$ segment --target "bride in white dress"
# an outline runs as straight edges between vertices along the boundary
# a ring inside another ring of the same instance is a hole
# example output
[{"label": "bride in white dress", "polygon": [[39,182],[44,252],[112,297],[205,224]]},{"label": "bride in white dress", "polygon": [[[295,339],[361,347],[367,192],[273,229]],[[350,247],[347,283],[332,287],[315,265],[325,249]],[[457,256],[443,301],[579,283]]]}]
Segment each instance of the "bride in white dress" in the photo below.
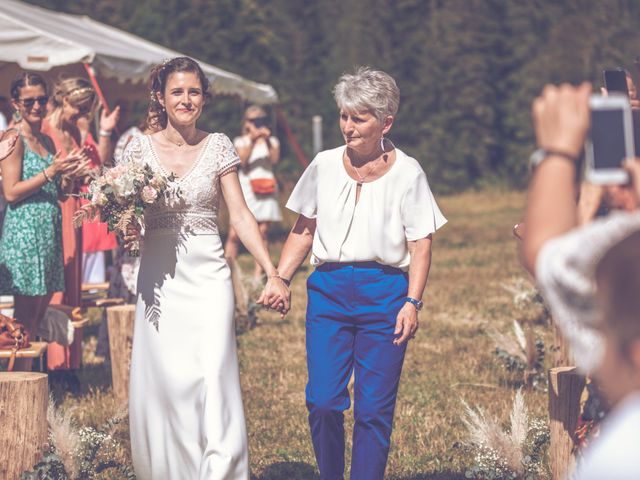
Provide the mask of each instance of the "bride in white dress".
[{"label": "bride in white dress", "polygon": [[[157,132],[131,140],[124,154],[124,161],[144,162],[156,170],[177,175],[176,185],[181,192],[180,198],[165,200],[147,210],[144,221],[131,368],[129,413],[132,455],[135,472],[138,479],[249,479],[249,471],[245,423],[240,389],[233,315],[234,301],[229,269],[224,257],[217,224],[219,198],[222,193],[229,210],[230,221],[244,244],[268,274],[267,290],[275,308],[288,303],[287,288],[271,262],[254,218],[246,206],[236,173],[239,158],[226,135],[198,130],[195,125],[207,97],[207,80],[197,63],[185,57],[178,57],[156,67],[151,75],[152,97],[150,116]],[[125,239],[128,245],[141,235],[131,229]]]}]

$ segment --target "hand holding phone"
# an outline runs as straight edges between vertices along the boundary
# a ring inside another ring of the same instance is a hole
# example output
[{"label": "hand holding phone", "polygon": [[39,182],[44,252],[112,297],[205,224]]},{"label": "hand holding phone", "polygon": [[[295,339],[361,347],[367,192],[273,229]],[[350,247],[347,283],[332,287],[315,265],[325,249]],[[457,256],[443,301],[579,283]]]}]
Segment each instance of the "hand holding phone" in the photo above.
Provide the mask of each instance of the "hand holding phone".
[{"label": "hand holding phone", "polygon": [[591,110],[591,130],[585,146],[587,169],[587,181],[598,184],[623,184],[628,182],[628,174],[622,165],[624,160],[635,156],[632,116],[628,98],[621,93],[612,93],[607,97],[592,95],[589,102]]},{"label": "hand holding phone", "polygon": [[629,94],[626,76],[626,72],[623,70],[603,70],[603,80],[606,90],[610,93],[616,92],[629,96]]}]

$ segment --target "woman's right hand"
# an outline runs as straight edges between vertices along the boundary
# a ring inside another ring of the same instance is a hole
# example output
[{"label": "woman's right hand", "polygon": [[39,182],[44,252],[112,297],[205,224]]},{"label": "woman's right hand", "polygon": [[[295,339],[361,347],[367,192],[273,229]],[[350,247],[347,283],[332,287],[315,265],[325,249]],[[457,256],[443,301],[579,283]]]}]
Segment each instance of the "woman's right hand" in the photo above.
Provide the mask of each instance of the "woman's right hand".
[{"label": "woman's right hand", "polygon": [[583,148],[585,138],[588,132],[590,121],[589,97],[592,90],[590,84],[584,83],[578,87],[565,84],[559,86],[547,85],[540,96],[534,100],[532,111],[537,142],[538,146],[547,150],[564,153],[578,158]]},{"label": "woman's right hand", "polygon": [[19,136],[17,133],[13,134],[8,134],[9,132],[5,130],[0,138],[0,161],[3,160],[10,155],[13,151]]},{"label": "woman's right hand", "polygon": [[140,224],[136,221],[132,221],[127,227],[127,229],[123,236],[125,250],[129,251],[134,250],[139,248],[139,243],[142,236],[142,228]]},{"label": "woman's right hand", "polygon": [[63,157],[60,152],[57,153],[50,168],[52,169],[52,174],[55,175],[59,173],[67,177],[78,177],[86,174],[90,165],[90,160],[85,149],[83,148],[73,150]]}]

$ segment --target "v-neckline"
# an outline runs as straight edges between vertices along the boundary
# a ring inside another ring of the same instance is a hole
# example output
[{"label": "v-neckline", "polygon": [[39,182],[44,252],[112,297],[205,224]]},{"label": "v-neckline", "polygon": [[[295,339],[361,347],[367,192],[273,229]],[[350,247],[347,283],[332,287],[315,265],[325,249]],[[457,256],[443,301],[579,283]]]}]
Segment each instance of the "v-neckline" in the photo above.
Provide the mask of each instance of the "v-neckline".
[{"label": "v-neckline", "polygon": [[[191,166],[184,175],[180,176],[176,176],[176,182],[180,183],[189,176],[193,172],[200,162],[208,146],[211,136],[209,133],[206,138],[203,142],[203,146],[201,147],[195,160]],[[168,177],[173,174],[172,172],[168,172],[160,161],[159,157],[152,140],[151,135],[147,135],[148,140],[150,149],[155,162],[163,174]]]}]

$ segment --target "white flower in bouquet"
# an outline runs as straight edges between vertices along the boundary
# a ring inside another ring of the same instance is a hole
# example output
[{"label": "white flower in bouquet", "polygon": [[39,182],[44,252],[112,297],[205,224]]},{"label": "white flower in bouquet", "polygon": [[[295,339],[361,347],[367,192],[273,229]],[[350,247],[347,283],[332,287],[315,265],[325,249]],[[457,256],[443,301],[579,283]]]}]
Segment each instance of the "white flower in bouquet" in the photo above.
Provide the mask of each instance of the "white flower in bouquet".
[{"label": "white flower in bouquet", "polygon": [[[130,226],[141,225],[145,209],[163,199],[170,203],[174,197],[179,198],[181,193],[177,185],[173,185],[176,176],[172,174],[167,177],[155,171],[150,167],[131,162],[126,162],[109,169],[104,169],[101,175],[96,177],[89,186],[89,192],[80,196],[87,199],[90,203],[85,204],[74,214],[74,223],[78,226],[86,220],[92,220],[96,217],[107,224],[109,231],[114,231],[123,236]],[[137,247],[129,253],[137,255]]]}]

